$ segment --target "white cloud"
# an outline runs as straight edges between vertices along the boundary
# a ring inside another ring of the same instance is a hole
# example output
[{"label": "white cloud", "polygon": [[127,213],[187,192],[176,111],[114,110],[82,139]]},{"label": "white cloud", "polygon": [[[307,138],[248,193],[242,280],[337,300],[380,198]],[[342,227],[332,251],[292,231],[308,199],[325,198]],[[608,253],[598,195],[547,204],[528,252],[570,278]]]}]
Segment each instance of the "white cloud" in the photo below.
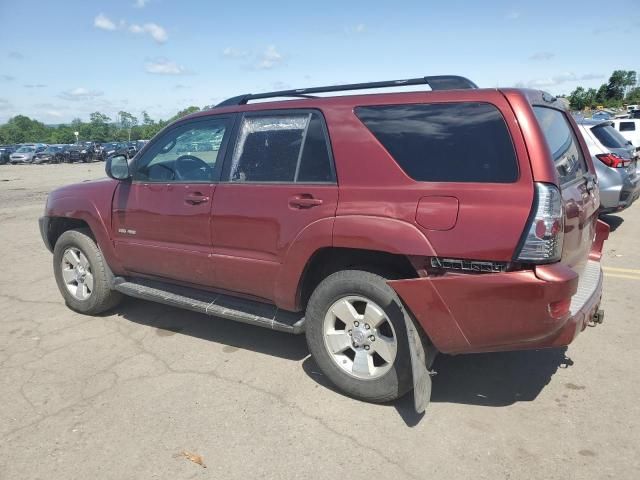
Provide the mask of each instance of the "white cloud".
[{"label": "white cloud", "polygon": [[521,13],[518,11],[513,10],[508,13],[507,12],[506,18],[510,20],[516,20],[520,18],[521,17]]},{"label": "white cloud", "polygon": [[94,26],[97,28],[109,31],[113,31],[118,28],[116,24],[104,14],[101,13],[95,17],[94,22]]},{"label": "white cloud", "polygon": [[141,34],[145,33],[150,35],[156,43],[165,43],[168,39],[168,35],[165,29],[161,26],[157,24],[153,23],[146,23],[142,25],[133,24],[129,26],[129,32],[136,34]]},{"label": "white cloud", "polygon": [[251,54],[250,53],[250,52],[232,47],[227,47],[222,51],[222,55],[226,57],[235,58],[242,58],[246,57]]},{"label": "white cloud", "polygon": [[354,26],[345,28],[345,33],[350,34],[352,33],[359,34],[366,32],[366,25],[362,23],[360,23]]},{"label": "white cloud", "polygon": [[145,68],[146,72],[154,74],[169,75],[179,75],[187,73],[187,71],[184,66],[179,65],[174,62],[164,58],[159,58],[145,64]]},{"label": "white cloud", "polygon": [[35,88],[44,88],[48,85],[40,84],[24,84],[23,86],[26,88],[32,89]]},{"label": "white cloud", "polygon": [[556,55],[550,52],[537,52],[535,53],[529,57],[530,60],[539,61],[546,61],[552,59]]},{"label": "white cloud", "polygon": [[[578,75],[572,72],[566,72],[550,77],[532,80],[526,83],[526,86],[533,88],[538,88],[551,87],[570,82],[584,81],[604,78],[604,74],[595,74],[593,73]],[[523,82],[518,83],[522,84]]]},{"label": "white cloud", "polygon": [[76,101],[85,100],[90,100],[103,95],[103,92],[95,90],[90,90],[86,88],[82,87],[77,87],[77,88],[63,92],[58,96],[66,100],[78,100]]},{"label": "white cloud", "polygon": [[13,108],[9,101],[8,100],[4,98],[0,98],[0,111],[5,111],[10,110]]},{"label": "white cloud", "polygon": [[256,68],[261,69],[270,69],[275,67],[281,64],[284,60],[282,54],[278,51],[274,45],[269,45],[266,49],[258,58],[258,63],[256,64]]},{"label": "white cloud", "polygon": [[135,2],[133,5],[134,7],[139,8],[144,8],[146,5],[151,0],[135,0]]}]

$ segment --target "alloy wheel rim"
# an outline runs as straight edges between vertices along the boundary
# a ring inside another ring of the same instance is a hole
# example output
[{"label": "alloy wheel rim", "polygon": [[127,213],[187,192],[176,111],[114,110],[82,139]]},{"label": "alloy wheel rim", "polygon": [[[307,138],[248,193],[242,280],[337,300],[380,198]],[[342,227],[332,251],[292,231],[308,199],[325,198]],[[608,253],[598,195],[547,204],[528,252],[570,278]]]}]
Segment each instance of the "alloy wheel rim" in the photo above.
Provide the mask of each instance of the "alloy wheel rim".
[{"label": "alloy wheel rim", "polygon": [[63,280],[68,291],[75,299],[83,301],[88,299],[93,292],[94,286],[94,279],[91,266],[85,254],[79,249],[75,247],[69,247],[64,251],[61,262],[61,268]]},{"label": "alloy wheel rim", "polygon": [[381,307],[371,300],[361,296],[351,295],[339,299],[331,305],[326,314],[323,324],[323,331],[324,343],[328,353],[337,366],[348,375],[363,380],[371,380],[381,377],[391,369],[397,356],[397,338],[393,325]]}]

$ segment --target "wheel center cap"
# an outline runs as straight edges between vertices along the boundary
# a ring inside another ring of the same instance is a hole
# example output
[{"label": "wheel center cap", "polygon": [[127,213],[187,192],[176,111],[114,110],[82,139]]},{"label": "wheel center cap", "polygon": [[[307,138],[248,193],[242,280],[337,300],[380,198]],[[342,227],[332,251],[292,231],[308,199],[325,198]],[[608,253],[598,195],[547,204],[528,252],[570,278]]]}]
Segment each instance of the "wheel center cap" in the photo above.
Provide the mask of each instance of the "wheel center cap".
[{"label": "wheel center cap", "polygon": [[361,330],[357,329],[353,329],[353,339],[356,344],[360,345],[364,342],[366,337],[365,333]]}]

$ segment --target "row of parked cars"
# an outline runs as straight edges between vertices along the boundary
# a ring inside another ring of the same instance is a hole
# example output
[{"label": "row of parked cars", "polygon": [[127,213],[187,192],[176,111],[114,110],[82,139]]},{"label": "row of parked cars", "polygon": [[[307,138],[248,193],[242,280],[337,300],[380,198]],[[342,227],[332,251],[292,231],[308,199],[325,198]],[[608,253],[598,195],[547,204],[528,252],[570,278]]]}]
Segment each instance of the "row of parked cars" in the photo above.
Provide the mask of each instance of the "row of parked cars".
[{"label": "row of parked cars", "polygon": [[629,118],[604,120],[595,118],[576,118],[581,133],[589,149],[597,174],[600,192],[601,210],[603,214],[616,212],[627,208],[640,197],[640,173],[637,165],[640,158],[640,119]]},{"label": "row of parked cars", "polygon": [[131,158],[147,143],[147,139],[128,142],[115,142],[101,143],[88,141],[74,144],[54,144],[50,145],[38,143],[29,143],[14,145],[0,145],[0,164],[31,164],[103,161],[111,155],[124,155]]}]

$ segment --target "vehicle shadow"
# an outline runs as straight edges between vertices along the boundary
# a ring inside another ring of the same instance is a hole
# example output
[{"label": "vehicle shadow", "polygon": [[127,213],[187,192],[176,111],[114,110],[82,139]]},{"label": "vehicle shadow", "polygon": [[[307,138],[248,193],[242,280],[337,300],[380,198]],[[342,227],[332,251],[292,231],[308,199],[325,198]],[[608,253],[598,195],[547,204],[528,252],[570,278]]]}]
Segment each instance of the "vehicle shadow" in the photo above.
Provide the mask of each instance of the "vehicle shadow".
[{"label": "vehicle shadow", "polygon": [[[431,402],[453,403],[492,407],[501,407],[534,400],[549,382],[558,369],[570,366],[574,363],[566,355],[566,348],[528,351],[464,355],[455,356],[439,355],[435,361]],[[127,298],[113,313],[131,322],[155,328],[158,335],[163,336],[175,333],[191,336],[205,340],[295,361],[303,360],[302,369],[315,383],[342,395],[321,371],[310,355],[303,335],[292,335],[197,313],[142,300]],[[418,424],[425,414],[416,414],[413,404],[413,396],[410,392],[402,398],[388,405],[395,408],[407,426],[412,427]]]},{"label": "vehicle shadow", "polygon": [[[559,368],[567,368],[573,364],[572,360],[566,356],[566,347],[558,349],[463,355],[456,356],[440,355],[435,360],[432,371],[437,372],[432,378],[432,389],[431,402],[452,403],[492,407],[503,407],[519,402],[533,401],[549,382]],[[415,412],[412,392],[389,405],[394,407],[407,426],[414,427],[429,411],[428,406],[426,413],[420,414]],[[319,369],[310,356],[303,363],[303,368],[307,374],[319,384],[339,393],[326,377],[318,373]]]},{"label": "vehicle shadow", "polygon": [[603,221],[609,225],[610,229],[611,232],[615,231],[624,221],[624,219],[623,218],[616,215],[610,214],[604,214],[606,215],[601,215],[599,218]]},{"label": "vehicle shadow", "polygon": [[221,318],[207,316],[203,314],[137,299],[125,298],[121,305],[111,312],[129,321],[154,328],[159,336],[171,335],[171,332],[191,336],[205,340],[286,359],[300,361],[309,355],[304,335],[292,335]]}]

